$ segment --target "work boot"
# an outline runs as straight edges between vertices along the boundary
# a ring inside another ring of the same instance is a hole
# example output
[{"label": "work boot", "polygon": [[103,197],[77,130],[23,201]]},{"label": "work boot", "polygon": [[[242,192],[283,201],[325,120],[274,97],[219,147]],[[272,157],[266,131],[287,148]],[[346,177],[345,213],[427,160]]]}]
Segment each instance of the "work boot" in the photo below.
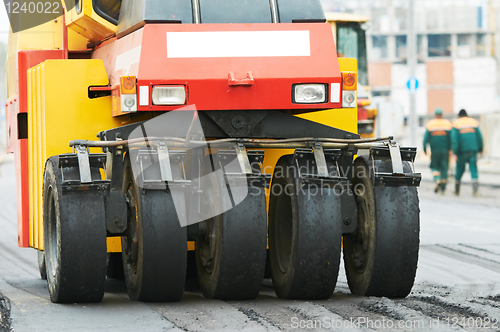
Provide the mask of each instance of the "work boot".
[{"label": "work boot", "polygon": [[478,196],[478,193],[479,185],[478,181],[474,181],[473,183],[472,181],[473,195],[474,196]]},{"label": "work boot", "polygon": [[460,182],[456,182],[455,185],[455,190],[454,194],[457,196],[461,195],[460,194]]},{"label": "work boot", "polygon": [[435,185],[434,192],[437,194],[439,192],[440,188],[440,183],[438,182],[437,181]]},{"label": "work boot", "polygon": [[445,193],[446,187],[446,183],[440,183],[440,190],[442,195],[446,194]]}]

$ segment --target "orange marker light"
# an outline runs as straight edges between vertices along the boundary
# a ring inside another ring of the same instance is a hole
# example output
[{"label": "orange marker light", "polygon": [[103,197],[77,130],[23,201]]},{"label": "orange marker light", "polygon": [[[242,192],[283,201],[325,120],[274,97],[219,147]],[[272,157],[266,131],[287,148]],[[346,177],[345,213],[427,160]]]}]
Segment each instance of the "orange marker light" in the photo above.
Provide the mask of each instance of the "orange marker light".
[{"label": "orange marker light", "polygon": [[355,72],[342,72],[343,90],[356,90],[357,88],[357,73]]},{"label": "orange marker light", "polygon": [[136,76],[122,76],[121,78],[120,76],[121,94],[136,94],[137,91],[136,86]]}]

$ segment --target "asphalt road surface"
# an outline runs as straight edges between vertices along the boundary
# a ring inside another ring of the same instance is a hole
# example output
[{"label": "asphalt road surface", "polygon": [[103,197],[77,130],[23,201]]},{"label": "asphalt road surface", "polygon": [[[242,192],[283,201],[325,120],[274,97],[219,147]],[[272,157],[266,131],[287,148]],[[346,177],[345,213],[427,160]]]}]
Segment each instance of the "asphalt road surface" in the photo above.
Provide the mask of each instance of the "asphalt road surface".
[{"label": "asphalt road surface", "polygon": [[16,241],[16,214],[14,168],[10,161],[0,166],[0,330],[29,331],[206,331],[262,331],[325,330],[334,329],[343,331],[358,330],[411,330],[424,331],[433,330],[500,331],[500,189],[482,188],[482,197],[472,199],[469,188],[463,188],[463,197],[455,198],[449,193],[445,196],[434,196],[430,183],[426,183],[419,189],[421,200],[421,244],[416,282],[412,292],[406,299],[368,298],[350,295],[343,268],[341,269],[335,294],[327,301],[292,301],[278,299],[268,281],[263,285],[259,297],[252,301],[229,301],[207,300],[197,290],[186,291],[180,303],[145,303],[128,301],[124,281],[107,280],[105,299],[99,304],[76,305],[60,305],[51,303],[45,281],[39,279],[35,250],[18,248]]}]

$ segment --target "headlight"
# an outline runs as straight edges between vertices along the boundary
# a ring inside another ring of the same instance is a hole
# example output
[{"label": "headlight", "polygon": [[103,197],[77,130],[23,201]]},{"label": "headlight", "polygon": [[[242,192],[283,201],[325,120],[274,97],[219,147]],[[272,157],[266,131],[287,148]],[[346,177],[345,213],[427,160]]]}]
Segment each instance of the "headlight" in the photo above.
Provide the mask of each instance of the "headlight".
[{"label": "headlight", "polygon": [[186,90],[184,86],[157,86],[153,88],[152,96],[152,100],[154,105],[184,105],[186,102]]},{"label": "headlight", "polygon": [[323,84],[298,84],[294,86],[293,102],[296,103],[326,103],[327,101],[326,86]]}]

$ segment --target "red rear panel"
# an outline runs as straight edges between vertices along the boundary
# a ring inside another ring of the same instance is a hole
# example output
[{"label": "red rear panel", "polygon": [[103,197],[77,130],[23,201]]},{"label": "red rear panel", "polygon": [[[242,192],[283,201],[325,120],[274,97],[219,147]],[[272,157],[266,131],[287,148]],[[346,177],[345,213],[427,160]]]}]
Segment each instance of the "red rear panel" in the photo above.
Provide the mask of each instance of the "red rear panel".
[{"label": "red rear panel", "polygon": [[[340,83],[341,79],[331,27],[326,23],[301,23],[299,24],[148,24],[143,28],[96,51],[93,58],[103,58],[107,68],[111,83],[118,84],[118,77],[124,75],[137,75],[139,86],[148,86],[150,95],[154,85],[185,85],[188,91],[187,104],[195,104],[198,110],[320,109],[341,108],[340,96],[328,96],[328,102],[320,104],[297,104],[292,102],[292,85],[299,83],[324,83],[329,91],[332,83]],[[167,110],[179,108],[179,106],[153,106],[149,95],[147,105],[139,106],[138,111]]]}]

